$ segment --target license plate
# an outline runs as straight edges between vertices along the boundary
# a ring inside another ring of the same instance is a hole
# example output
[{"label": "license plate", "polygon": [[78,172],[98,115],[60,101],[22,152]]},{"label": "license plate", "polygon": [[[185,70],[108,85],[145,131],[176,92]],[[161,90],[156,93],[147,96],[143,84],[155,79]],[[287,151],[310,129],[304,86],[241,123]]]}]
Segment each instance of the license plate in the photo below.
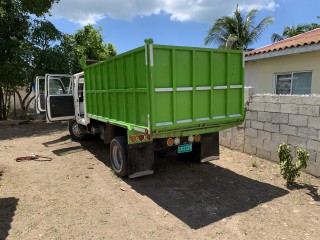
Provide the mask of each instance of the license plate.
[{"label": "license plate", "polygon": [[188,143],[190,144],[179,145],[178,148],[178,153],[182,153],[191,152],[192,150],[192,144]]}]

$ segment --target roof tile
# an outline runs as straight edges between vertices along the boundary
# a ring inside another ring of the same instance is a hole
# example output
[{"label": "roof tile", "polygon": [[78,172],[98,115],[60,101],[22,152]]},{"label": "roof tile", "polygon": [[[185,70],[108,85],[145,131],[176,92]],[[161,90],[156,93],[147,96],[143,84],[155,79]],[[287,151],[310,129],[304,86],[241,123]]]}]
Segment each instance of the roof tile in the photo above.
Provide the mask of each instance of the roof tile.
[{"label": "roof tile", "polygon": [[265,53],[281,50],[288,48],[292,48],[307,45],[316,44],[320,43],[320,28],[318,28],[308,32],[289,38],[283,40],[263,47],[250,51],[246,52],[244,56],[248,56]]}]

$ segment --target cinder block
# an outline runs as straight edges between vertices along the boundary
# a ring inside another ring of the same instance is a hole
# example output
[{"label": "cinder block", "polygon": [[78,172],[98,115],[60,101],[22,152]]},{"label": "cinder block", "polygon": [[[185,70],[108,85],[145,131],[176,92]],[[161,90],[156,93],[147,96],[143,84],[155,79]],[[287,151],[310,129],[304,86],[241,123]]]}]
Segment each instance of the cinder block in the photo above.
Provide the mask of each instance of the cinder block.
[{"label": "cinder block", "polygon": [[275,123],[280,123],[287,124],[289,121],[289,114],[283,113],[272,113],[272,122]]},{"label": "cinder block", "polygon": [[300,100],[301,104],[310,105],[320,106],[320,96],[308,96],[306,97],[301,97]]},{"label": "cinder block", "polygon": [[272,123],[266,122],[264,124],[264,130],[267,131],[277,133],[280,131],[280,126],[281,125]]},{"label": "cinder block", "polygon": [[276,152],[278,148],[279,144],[277,142],[269,140],[264,140],[263,146],[263,150],[264,149],[271,151],[275,151]]},{"label": "cinder block", "polygon": [[252,128],[248,128],[246,129],[245,130],[245,136],[256,137],[257,137],[257,130]]},{"label": "cinder block", "polygon": [[299,113],[299,106],[295,104],[281,104],[281,111],[282,113],[297,114]]},{"label": "cinder block", "polygon": [[251,128],[258,129],[262,130],[264,127],[264,123],[263,122],[253,121],[252,119],[251,124]]},{"label": "cinder block", "polygon": [[281,124],[280,127],[280,133],[282,134],[293,135],[297,135],[297,128],[299,127],[294,126],[290,126],[285,124]]},{"label": "cinder block", "polygon": [[292,145],[293,147],[297,147],[306,148],[307,144],[307,138],[300,137],[296,136],[288,136],[288,144]]},{"label": "cinder block", "polygon": [[252,111],[264,111],[265,107],[265,103],[259,102],[255,102],[253,101],[249,103],[248,109]]},{"label": "cinder block", "polygon": [[320,164],[316,163],[310,163],[307,168],[306,171],[306,172],[315,176],[320,177]]},{"label": "cinder block", "polygon": [[245,136],[245,144],[249,144],[249,145],[262,148],[263,146],[263,139],[257,138],[258,137],[254,138],[249,136]]},{"label": "cinder block", "polygon": [[227,136],[227,130],[223,130],[219,132],[219,137],[221,137],[226,138]]},{"label": "cinder block", "polygon": [[308,117],[308,122],[307,126],[311,128],[313,128],[317,130],[320,130],[320,121],[319,117]]},{"label": "cinder block", "polygon": [[231,140],[226,138],[221,137],[219,143],[220,141],[220,145],[230,148],[231,146]]},{"label": "cinder block", "polygon": [[308,150],[313,150],[318,151],[320,148],[320,141],[309,139],[307,140],[307,144],[306,146]]},{"label": "cinder block", "polygon": [[289,95],[282,95],[280,96],[279,97],[279,103],[288,104],[299,104],[297,105],[301,104],[301,96]]},{"label": "cinder block", "polygon": [[251,120],[246,120],[245,123],[245,128],[250,128],[251,124]]},{"label": "cinder block", "polygon": [[319,116],[319,106],[307,105],[300,105],[299,108],[299,114],[301,115],[305,115],[317,117]]},{"label": "cinder block", "polygon": [[311,163],[315,163],[316,162],[317,152],[318,151],[308,150],[307,149],[309,156],[309,160]]},{"label": "cinder block", "polygon": [[271,140],[271,136],[272,136],[270,132],[262,131],[263,130],[258,130],[258,138],[265,140]]},{"label": "cinder block", "polygon": [[272,138],[270,138],[278,144],[283,143],[288,143],[288,135],[285,135],[277,133],[272,133]]},{"label": "cinder block", "polygon": [[247,111],[246,114],[246,119],[249,120],[257,120],[258,118],[258,112],[256,111]]},{"label": "cinder block", "polygon": [[256,154],[257,156],[262,158],[267,159],[269,160],[271,157],[271,152],[267,150],[259,148],[257,148],[257,152]]},{"label": "cinder block", "polygon": [[301,115],[289,114],[289,125],[298,126],[308,126],[308,116]]},{"label": "cinder block", "polygon": [[268,112],[272,112],[277,113],[281,112],[281,106],[280,104],[270,103],[266,103],[265,106],[265,111]]},{"label": "cinder block", "polygon": [[251,144],[245,144],[244,147],[244,152],[248,154],[255,155],[257,151],[257,148],[254,146],[249,145]]},{"label": "cinder block", "polygon": [[272,118],[272,114],[268,112],[258,112],[258,121],[267,122],[271,122]]},{"label": "cinder block", "polygon": [[274,161],[275,162],[279,162],[279,157],[277,153],[278,152],[271,152],[271,156],[270,160]]},{"label": "cinder block", "polygon": [[317,140],[318,138],[318,131],[313,128],[305,127],[298,127],[298,131],[297,135],[301,137],[303,137]]},{"label": "cinder block", "polygon": [[[320,151],[317,151],[316,158],[316,163],[319,163],[320,163]],[[319,174],[320,176],[320,171]],[[320,164],[319,164],[319,165],[320,165]]]}]

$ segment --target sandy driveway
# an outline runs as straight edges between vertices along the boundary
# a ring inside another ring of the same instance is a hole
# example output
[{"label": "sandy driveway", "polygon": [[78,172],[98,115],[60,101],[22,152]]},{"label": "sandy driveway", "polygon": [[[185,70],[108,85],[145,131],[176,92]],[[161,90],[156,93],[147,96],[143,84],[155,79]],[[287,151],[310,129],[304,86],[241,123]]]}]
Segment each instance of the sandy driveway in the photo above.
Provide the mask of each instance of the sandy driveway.
[{"label": "sandy driveway", "polygon": [[[271,162],[221,147],[221,160],[202,164],[179,161],[175,158],[156,159],[156,170],[154,175],[137,179],[119,179],[110,170],[106,147],[98,138],[83,142],[75,142],[71,140],[66,125],[59,124],[32,123],[15,126],[0,126],[0,239],[185,239],[319,239],[320,213],[320,202],[318,191],[320,180],[305,174],[298,180],[305,184],[298,189],[288,190],[280,175],[278,166]],[[52,161],[39,161],[15,162],[13,158],[30,154],[30,152],[54,158]],[[254,160],[257,164],[257,168],[251,166]]]}]

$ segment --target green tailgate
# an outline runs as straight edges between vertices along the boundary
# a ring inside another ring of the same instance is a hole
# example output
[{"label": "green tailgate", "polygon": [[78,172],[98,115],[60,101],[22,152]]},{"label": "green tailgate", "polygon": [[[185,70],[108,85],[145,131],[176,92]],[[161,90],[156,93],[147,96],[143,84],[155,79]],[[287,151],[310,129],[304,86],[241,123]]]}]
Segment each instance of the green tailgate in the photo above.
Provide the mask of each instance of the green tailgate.
[{"label": "green tailgate", "polygon": [[218,131],[229,126],[233,123],[239,124],[244,119],[244,80],[243,51],[222,50],[202,48],[176,47],[170,46],[154,45],[152,51],[149,47],[153,61],[150,68],[151,106],[151,126],[153,131],[162,132],[170,131],[181,132],[179,129],[183,130],[211,128]]}]

